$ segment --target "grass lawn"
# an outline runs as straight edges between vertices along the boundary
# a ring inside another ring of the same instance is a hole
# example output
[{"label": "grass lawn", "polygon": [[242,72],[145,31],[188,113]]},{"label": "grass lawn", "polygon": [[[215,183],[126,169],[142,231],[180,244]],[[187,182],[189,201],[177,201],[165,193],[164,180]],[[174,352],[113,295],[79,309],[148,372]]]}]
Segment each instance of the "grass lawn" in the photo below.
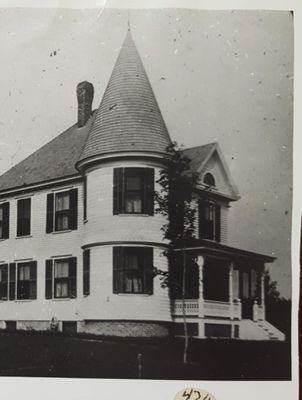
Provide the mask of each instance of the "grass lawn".
[{"label": "grass lawn", "polygon": [[247,342],[232,340],[190,340],[189,363],[185,365],[181,362],[182,358],[183,339],[161,339],[109,338],[88,338],[47,333],[25,332],[18,332],[11,333],[0,332],[0,375],[5,376],[64,377],[103,378],[138,378],[137,355],[142,353],[142,378],[149,379],[223,380],[290,380],[290,345],[286,342]]}]

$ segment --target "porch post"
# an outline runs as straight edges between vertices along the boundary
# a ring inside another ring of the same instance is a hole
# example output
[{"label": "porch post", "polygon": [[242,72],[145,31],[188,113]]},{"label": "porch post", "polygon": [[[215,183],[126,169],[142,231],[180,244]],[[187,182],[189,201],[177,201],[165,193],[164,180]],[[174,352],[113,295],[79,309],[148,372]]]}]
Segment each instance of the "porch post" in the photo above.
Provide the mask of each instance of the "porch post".
[{"label": "porch post", "polygon": [[229,303],[232,304],[233,304],[233,274],[234,266],[232,262],[229,265]]},{"label": "porch post", "polygon": [[197,258],[197,262],[199,269],[199,289],[198,310],[198,320],[199,332],[198,336],[202,338],[206,337],[205,336],[204,329],[204,303],[203,282],[203,268],[205,260],[204,256],[200,255]]},{"label": "porch post", "polygon": [[199,267],[199,299],[198,303],[199,307],[199,314],[198,312],[199,317],[203,317],[204,315],[204,301],[203,282],[203,268],[205,260],[204,256],[200,255],[197,258],[197,263]]},{"label": "porch post", "polygon": [[264,270],[261,274],[261,303],[263,315],[263,319],[265,319],[265,293],[264,276]]},{"label": "porch post", "polygon": [[234,316],[234,311],[233,292],[233,274],[234,266],[232,262],[230,262],[229,265],[229,296],[230,310],[231,328],[231,338],[234,338],[234,326],[232,320],[233,322]]}]

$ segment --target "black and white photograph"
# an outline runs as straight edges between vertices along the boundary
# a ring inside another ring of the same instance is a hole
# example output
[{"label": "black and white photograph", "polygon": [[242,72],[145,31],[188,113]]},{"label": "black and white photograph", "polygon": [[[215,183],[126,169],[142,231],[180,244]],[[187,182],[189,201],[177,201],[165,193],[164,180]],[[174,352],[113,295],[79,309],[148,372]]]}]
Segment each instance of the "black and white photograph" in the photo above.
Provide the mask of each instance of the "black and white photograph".
[{"label": "black and white photograph", "polygon": [[104,8],[0,8],[0,46],[1,50],[0,101],[0,377],[90,378],[196,381],[290,381],[292,377],[292,203],[293,181],[294,57],[294,10],[261,9],[135,8],[111,7],[109,2]]}]

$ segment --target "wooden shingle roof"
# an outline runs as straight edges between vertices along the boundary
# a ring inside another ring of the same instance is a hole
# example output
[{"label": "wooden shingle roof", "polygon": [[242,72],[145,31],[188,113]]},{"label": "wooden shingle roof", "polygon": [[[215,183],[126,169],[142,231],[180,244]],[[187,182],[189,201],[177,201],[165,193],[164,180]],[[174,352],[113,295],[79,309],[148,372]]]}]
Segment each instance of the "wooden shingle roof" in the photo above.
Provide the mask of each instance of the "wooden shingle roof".
[{"label": "wooden shingle roof", "polygon": [[75,164],[78,160],[88,135],[90,125],[93,118],[92,116],[84,128],[78,129],[76,124],[72,126],[16,165],[0,176],[0,193],[9,189],[24,187],[34,184],[46,182],[71,176],[79,175],[79,172],[75,169]]},{"label": "wooden shingle roof", "polygon": [[80,160],[85,160],[97,156],[120,152],[147,152],[166,153],[166,149],[171,141],[165,124],[144,67],[133,40],[130,31],[128,31],[115,65],[107,87],[100,105],[96,113],[96,117],[81,155]]},{"label": "wooden shingle roof", "polygon": [[[96,156],[125,152],[141,152],[165,154],[167,146],[172,143],[143,65],[131,35],[130,31],[128,31],[99,108],[95,110],[85,126],[80,128],[75,124],[35,152],[0,176],[0,194],[15,188],[26,188],[32,185],[48,182],[62,178],[82,176],[76,167],[79,162],[84,162]],[[191,169],[196,170],[212,150],[215,143],[183,150],[191,160]]]}]

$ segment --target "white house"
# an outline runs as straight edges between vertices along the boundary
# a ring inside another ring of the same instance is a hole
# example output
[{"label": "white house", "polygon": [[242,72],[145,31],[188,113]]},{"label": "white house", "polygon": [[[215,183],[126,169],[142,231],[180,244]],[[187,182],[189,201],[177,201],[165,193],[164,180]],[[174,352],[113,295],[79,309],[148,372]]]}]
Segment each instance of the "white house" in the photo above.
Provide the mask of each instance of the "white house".
[{"label": "white house", "polygon": [[[93,85],[87,82],[80,83],[77,88],[78,106],[78,122],[0,177],[0,328],[9,330],[20,329],[48,330],[57,326],[59,330],[123,336],[151,336],[182,335],[183,323],[182,301],[177,291],[170,299],[169,290],[161,288],[159,276],[152,276],[153,266],[167,271],[168,265],[164,251],[167,245],[161,229],[165,221],[164,217],[155,211],[153,193],[158,187],[157,180],[165,162],[166,149],[171,140],[141,60],[129,31],[120,52],[99,108],[92,113]],[[271,257],[227,246],[228,212],[231,202],[240,198],[216,142],[184,151],[191,160],[191,167],[200,177],[195,196],[198,213],[194,244],[186,249],[196,260],[188,270],[185,309],[190,335],[198,337],[225,337],[243,339],[284,339],[284,335],[266,321],[263,279],[264,264],[273,261]]]}]

